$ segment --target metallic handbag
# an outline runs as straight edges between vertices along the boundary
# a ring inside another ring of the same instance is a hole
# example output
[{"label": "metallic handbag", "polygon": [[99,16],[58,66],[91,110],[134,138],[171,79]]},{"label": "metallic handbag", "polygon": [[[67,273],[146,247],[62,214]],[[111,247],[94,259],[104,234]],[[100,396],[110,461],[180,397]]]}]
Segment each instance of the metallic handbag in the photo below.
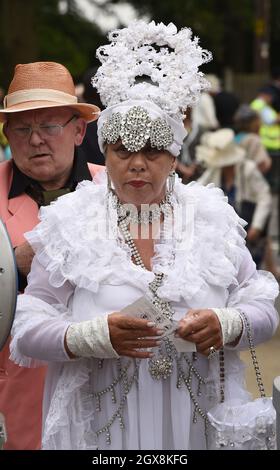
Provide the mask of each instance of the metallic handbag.
[{"label": "metallic handbag", "polygon": [[[248,320],[244,313],[242,313],[243,324],[246,329],[253,365],[255,370],[257,383],[261,397],[251,401],[233,400],[227,400],[224,396],[224,376],[225,372],[224,363],[220,364],[220,378],[221,402],[209,410],[207,414],[209,422],[207,433],[207,448],[210,450],[272,450],[276,449],[276,412],[270,397],[266,397],[259,367],[252,337],[250,325]],[[219,358],[223,357],[223,353]]]},{"label": "metallic handbag", "polygon": [[3,448],[4,443],[7,441],[7,438],[5,426],[5,422],[4,417],[2,413],[0,413],[0,450],[4,449]]},{"label": "metallic handbag", "polygon": [[[18,289],[17,282],[17,270],[12,246],[8,235],[4,225],[0,218],[0,351],[4,346],[9,335],[14,318],[16,306],[17,293]],[[4,416],[0,411],[0,451],[3,447],[3,446],[7,439]]]},{"label": "metallic handbag", "polygon": [[13,321],[16,307],[17,291],[18,290],[17,283],[17,270],[12,246],[8,235],[4,225],[0,218],[0,351],[4,346],[9,335]]}]

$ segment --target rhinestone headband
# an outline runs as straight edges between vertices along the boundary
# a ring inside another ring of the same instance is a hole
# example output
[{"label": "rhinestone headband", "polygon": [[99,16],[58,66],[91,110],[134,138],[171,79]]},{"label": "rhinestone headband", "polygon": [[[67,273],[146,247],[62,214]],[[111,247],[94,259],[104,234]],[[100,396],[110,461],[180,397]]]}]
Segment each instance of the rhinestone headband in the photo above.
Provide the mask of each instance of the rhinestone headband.
[{"label": "rhinestone headband", "polygon": [[166,149],[172,144],[174,136],[170,125],[167,124],[164,119],[159,118],[151,119],[147,111],[142,106],[134,106],[125,114],[121,114],[120,112],[114,113],[104,122],[101,130],[101,134],[104,141],[109,144],[115,144],[120,138],[123,144],[130,152],[137,152],[145,146],[148,140],[150,140],[151,147],[156,148],[159,150]]}]

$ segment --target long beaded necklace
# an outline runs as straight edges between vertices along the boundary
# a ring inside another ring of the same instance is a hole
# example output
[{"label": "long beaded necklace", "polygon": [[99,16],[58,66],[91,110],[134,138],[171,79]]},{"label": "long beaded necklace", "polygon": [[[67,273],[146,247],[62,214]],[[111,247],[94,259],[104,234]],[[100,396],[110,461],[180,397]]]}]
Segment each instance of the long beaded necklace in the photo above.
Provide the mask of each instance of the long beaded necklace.
[{"label": "long beaded necklace", "polygon": [[[208,421],[206,413],[201,408],[195,397],[192,387],[192,382],[193,374],[198,380],[197,396],[201,396],[201,385],[206,383],[204,379],[193,365],[197,358],[196,353],[193,353],[193,362],[188,358],[187,354],[178,355],[176,348],[170,339],[167,337],[163,339],[164,347],[159,346],[159,354],[154,358],[149,359],[149,371],[152,377],[157,380],[166,379],[172,375],[174,358],[177,366],[177,388],[181,387],[184,382],[189,392],[194,405],[193,423],[197,421],[197,412],[203,418],[206,425]],[[155,278],[149,285],[149,289],[152,294],[152,302],[159,312],[171,321],[175,312],[172,308],[170,302],[165,301],[160,298],[157,293],[158,289],[163,283],[164,277],[164,273],[155,273]],[[125,241],[131,249],[131,256],[134,260],[135,264],[139,266],[143,269],[146,269],[142,259],[129,230],[127,221],[126,221],[122,211],[118,209],[122,205],[119,201],[117,206],[118,220],[118,225],[123,235]],[[188,364],[189,368],[188,374],[186,374],[182,365],[182,358]]]},{"label": "long beaded necklace", "polygon": [[[163,339],[164,345],[159,347],[159,354],[154,358],[149,360],[149,370],[152,377],[159,380],[168,378],[172,374],[173,368],[173,360],[172,356],[174,353],[173,349],[175,349],[170,340],[167,337]],[[118,225],[123,235],[124,239],[131,251],[131,255],[136,265],[146,270],[145,266],[138,250],[131,235],[129,228],[129,224],[135,221],[135,216],[131,221],[131,214],[127,212],[125,208],[117,198],[116,205],[118,220]],[[170,303],[163,300],[157,294],[158,288],[162,285],[164,278],[164,273],[155,273],[155,279],[149,284],[149,288],[152,303],[158,312],[156,320],[156,324],[160,324],[162,314],[171,324],[174,313],[175,313],[170,304]],[[153,212],[146,208],[146,214],[144,218],[141,215],[136,218],[137,222],[146,224],[159,220],[161,213],[164,213],[166,217],[172,215],[172,207],[169,194],[167,193],[166,199],[157,206],[158,210]]]},{"label": "long beaded necklace", "polygon": [[122,222],[126,227],[130,224],[142,224],[147,225],[160,220],[162,213],[165,217],[169,217],[172,215],[172,211],[171,192],[167,191],[165,198],[158,204],[143,204],[139,212],[136,207],[131,204],[122,204],[112,188],[109,193],[109,197],[111,198],[113,207],[117,210],[118,218],[118,223]]},{"label": "long beaded necklace", "polygon": [[[149,371],[153,379],[158,380],[165,380],[171,376],[174,371],[173,363],[176,363],[177,377],[176,387],[179,389],[186,386],[193,404],[193,423],[197,423],[197,415],[200,415],[204,422],[205,426],[205,433],[207,433],[208,418],[205,412],[200,406],[198,402],[197,397],[201,396],[201,386],[206,383],[204,379],[197,370],[194,364],[197,359],[196,353],[192,353],[192,361],[187,353],[178,354],[173,342],[167,337],[163,339],[163,346],[159,347],[159,354],[149,360]],[[96,403],[96,412],[102,412],[102,407],[101,400],[107,393],[111,393],[112,403],[116,405],[116,409],[109,420],[102,427],[95,431],[95,435],[97,439],[105,433],[107,446],[111,444],[111,435],[110,430],[117,419],[121,429],[125,428],[125,424],[123,416],[123,412],[129,391],[133,385],[138,379],[138,375],[140,360],[135,360],[135,367],[131,377],[128,378],[129,369],[133,365],[133,361],[129,360],[124,367],[118,359],[118,364],[119,373],[112,383],[103,389],[93,393]],[[113,206],[117,211],[117,223],[125,242],[129,247],[131,251],[131,256],[137,266],[146,269],[142,259],[128,228],[130,223],[135,223],[135,218],[131,219],[126,209],[122,205],[115,194],[112,191],[109,195],[112,199]],[[158,289],[162,284],[165,277],[164,273],[155,273],[155,278],[149,285],[149,290],[152,296],[152,302],[159,312],[158,322],[160,323],[163,314],[171,323],[174,313],[170,303],[161,299],[157,293]],[[170,199],[166,198],[164,202],[160,205],[162,210],[155,216],[158,221],[161,213],[169,217],[171,204]],[[117,406],[115,388],[118,384],[122,384],[123,392],[119,403]],[[136,223],[150,223],[156,219],[149,217],[138,217]],[[197,387],[196,391],[193,390],[195,378],[197,382]],[[99,366],[100,370],[103,366],[103,360],[99,360]]]}]

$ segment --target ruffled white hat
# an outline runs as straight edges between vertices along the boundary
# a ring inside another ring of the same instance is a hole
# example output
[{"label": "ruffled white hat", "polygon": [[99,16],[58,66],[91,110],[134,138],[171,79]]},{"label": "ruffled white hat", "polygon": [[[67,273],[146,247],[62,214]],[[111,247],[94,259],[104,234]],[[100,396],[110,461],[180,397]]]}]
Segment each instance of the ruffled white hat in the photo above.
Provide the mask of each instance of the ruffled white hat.
[{"label": "ruffled white hat", "polygon": [[230,129],[221,129],[214,132],[208,132],[204,134],[201,139],[201,145],[196,146],[196,158],[198,162],[203,164],[210,168],[221,168],[227,166],[238,164],[244,160],[246,151],[234,143],[234,132]]}]

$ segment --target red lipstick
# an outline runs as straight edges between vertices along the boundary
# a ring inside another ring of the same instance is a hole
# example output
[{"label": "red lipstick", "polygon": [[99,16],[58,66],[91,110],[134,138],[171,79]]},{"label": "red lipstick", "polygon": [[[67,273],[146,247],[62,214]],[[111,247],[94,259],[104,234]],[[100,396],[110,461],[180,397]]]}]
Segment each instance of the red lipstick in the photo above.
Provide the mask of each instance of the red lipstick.
[{"label": "red lipstick", "polygon": [[146,182],[141,180],[133,180],[129,182],[130,185],[136,188],[140,188],[144,186],[145,184],[146,186]]}]

